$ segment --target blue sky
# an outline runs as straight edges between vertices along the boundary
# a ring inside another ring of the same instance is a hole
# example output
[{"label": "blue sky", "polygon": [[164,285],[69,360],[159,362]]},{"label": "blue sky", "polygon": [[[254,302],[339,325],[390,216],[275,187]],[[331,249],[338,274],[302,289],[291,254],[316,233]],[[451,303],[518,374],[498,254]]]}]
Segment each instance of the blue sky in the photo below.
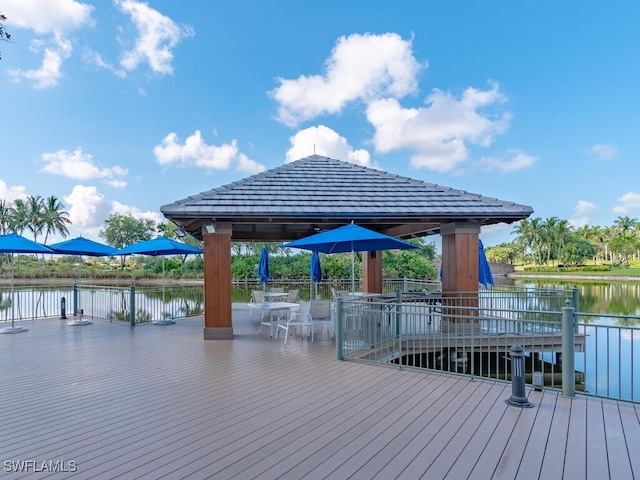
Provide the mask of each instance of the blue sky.
[{"label": "blue sky", "polygon": [[[365,1],[252,1],[0,0],[12,41],[1,43],[0,88],[2,99],[0,198],[10,201],[27,195],[56,196],[63,202],[73,222],[69,233],[99,240],[98,231],[109,214],[117,213],[161,220],[160,206],[314,153],[350,161],[429,182],[531,206],[535,217],[568,219],[573,225],[610,226],[620,216],[640,217],[639,151],[640,99],[640,2],[449,1],[399,2]],[[481,231],[485,247],[513,240],[513,226],[502,225]]]}]

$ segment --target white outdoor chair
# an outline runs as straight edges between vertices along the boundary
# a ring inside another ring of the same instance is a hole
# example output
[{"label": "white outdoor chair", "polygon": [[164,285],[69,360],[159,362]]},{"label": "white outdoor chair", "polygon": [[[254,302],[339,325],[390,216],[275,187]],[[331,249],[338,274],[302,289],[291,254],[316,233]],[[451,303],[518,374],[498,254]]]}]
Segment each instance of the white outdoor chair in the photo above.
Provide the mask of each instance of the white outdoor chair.
[{"label": "white outdoor chair", "polygon": [[298,303],[299,297],[299,289],[292,289],[288,291],[288,296],[286,301],[290,303]]},{"label": "white outdoor chair", "polygon": [[320,327],[320,331],[324,331],[326,329],[332,339],[334,336],[334,324],[332,312],[332,302],[318,299],[311,302],[310,309],[310,314],[315,328]]},{"label": "white outdoor chair", "polygon": [[309,339],[313,342],[313,321],[310,314],[310,302],[300,302],[299,307],[292,307],[290,310],[291,314],[288,320],[279,320],[276,333],[276,339],[280,329],[285,330],[285,336],[284,343],[286,343],[291,329],[295,329],[303,327],[307,327]]},{"label": "white outdoor chair", "polygon": [[[264,303],[264,295],[263,291],[259,290],[254,290],[252,291],[251,302],[254,303]],[[252,318],[253,308],[250,308],[250,318]],[[261,319],[263,318],[264,314],[263,310],[261,310]]]}]

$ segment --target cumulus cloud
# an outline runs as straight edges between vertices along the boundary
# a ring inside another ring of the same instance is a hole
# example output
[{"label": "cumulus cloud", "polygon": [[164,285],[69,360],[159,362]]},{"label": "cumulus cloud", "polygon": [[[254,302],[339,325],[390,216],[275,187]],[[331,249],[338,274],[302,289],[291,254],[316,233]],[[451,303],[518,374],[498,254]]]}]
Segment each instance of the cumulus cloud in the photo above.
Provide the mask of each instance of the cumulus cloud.
[{"label": "cumulus cloud", "polygon": [[128,174],[128,170],[119,166],[115,166],[110,168],[100,168],[94,164],[91,154],[83,153],[80,148],[72,152],[65,150],[60,150],[56,152],[43,154],[41,158],[45,165],[40,171],[82,181],[97,179],[101,179],[113,187],[122,188],[127,185],[123,179]]},{"label": "cumulus cloud", "polygon": [[264,170],[264,166],[250,159],[245,155],[240,153],[235,138],[231,143],[227,143],[220,146],[207,145],[202,138],[200,130],[196,130],[194,134],[190,135],[183,144],[179,143],[177,134],[173,132],[168,134],[159,145],[154,146],[153,152],[158,163],[162,165],[177,164],[183,167],[197,167],[209,169],[224,170],[231,168],[232,164],[236,162],[237,169],[245,173],[257,173]]},{"label": "cumulus cloud", "polygon": [[71,42],[62,38],[58,38],[48,42],[37,40],[32,41],[30,45],[30,50],[36,53],[44,52],[41,66],[37,69],[24,70],[20,69],[15,69],[9,70],[9,74],[17,81],[23,78],[33,82],[35,89],[42,89],[52,87],[57,85],[59,80],[62,76],[61,68],[64,61],[69,58],[73,49]]},{"label": "cumulus cloud", "polygon": [[21,185],[17,186],[8,186],[4,180],[0,180],[0,199],[8,203],[13,203],[17,199],[26,199],[28,196],[26,192],[26,187]]},{"label": "cumulus cloud", "polygon": [[538,158],[527,154],[518,150],[509,150],[507,154],[501,157],[482,157],[479,163],[482,168],[489,171],[496,170],[500,171],[504,173],[509,173],[533,166],[537,162]]},{"label": "cumulus cloud", "polygon": [[111,205],[111,214],[117,214],[125,216],[131,216],[139,220],[145,220],[149,219],[154,221],[156,223],[160,223],[165,221],[164,217],[160,213],[152,211],[148,211],[142,212],[139,208],[123,204],[117,201],[113,201]]},{"label": "cumulus cloud", "polygon": [[491,89],[485,90],[467,88],[458,99],[453,94],[436,89],[425,99],[427,106],[422,108],[403,108],[396,99],[384,99],[373,102],[368,106],[366,113],[368,121],[375,127],[374,144],[377,151],[386,152],[398,149],[407,149],[414,152],[410,159],[413,167],[445,172],[453,170],[460,164],[469,158],[468,145],[490,146],[494,136],[504,132],[508,127],[511,116],[507,113],[492,115],[479,111],[506,102],[506,97],[500,92],[498,83],[492,83]]},{"label": "cumulus cloud", "polygon": [[299,131],[289,139],[291,147],[286,154],[286,162],[288,163],[311,155],[315,152],[316,154],[351,162],[366,166],[372,166],[369,151],[362,149],[355,150],[352,146],[348,144],[347,140],[331,129],[321,124],[320,126],[307,128]]},{"label": "cumulus cloud", "polygon": [[24,79],[33,82],[35,88],[41,89],[56,86],[62,75],[61,69],[64,62],[70,57],[74,47],[67,36],[72,31],[94,24],[91,14],[93,10],[92,6],[73,0],[59,0],[55,2],[48,0],[8,0],[3,3],[4,12],[8,14],[8,24],[21,28],[29,29],[40,35],[48,35],[52,37],[34,39],[30,44],[30,51],[42,56],[42,63],[38,69],[15,69],[8,72],[17,81]]},{"label": "cumulus cloud", "polygon": [[614,207],[612,211],[617,214],[623,215],[627,215],[632,211],[640,209],[640,194],[633,192],[628,192],[621,196],[617,199],[621,204]]},{"label": "cumulus cloud", "polygon": [[162,75],[173,73],[172,61],[173,57],[173,50],[181,40],[194,35],[194,30],[190,26],[176,24],[173,20],[150,7],[145,3],[132,0],[115,0],[115,5],[124,13],[130,16],[136,30],[137,34],[133,47],[122,55],[120,62],[121,67],[127,71],[135,70],[142,62],[146,62],[154,73]]},{"label": "cumulus cloud", "polygon": [[70,194],[63,197],[65,204],[69,206],[68,210],[70,219],[74,227],[94,227],[102,224],[106,218],[108,209],[104,196],[93,186],[76,185]]},{"label": "cumulus cloud", "polygon": [[588,153],[596,157],[601,160],[611,160],[617,155],[618,149],[614,145],[604,144],[594,144],[589,150],[588,148]]},{"label": "cumulus cloud", "polygon": [[417,74],[423,66],[413,57],[411,41],[403,39],[393,32],[380,35],[366,34],[362,35],[356,34],[339,38],[330,56],[325,62],[325,71],[322,75],[301,76],[296,79],[279,79],[280,86],[269,93],[279,104],[277,116],[278,120],[290,126],[295,126],[318,115],[339,113],[349,102],[360,101],[368,102],[374,99],[385,97],[399,98],[415,92],[417,88]]},{"label": "cumulus cloud", "polygon": [[589,225],[591,221],[590,215],[598,210],[598,206],[594,203],[583,200],[579,200],[575,206],[574,206],[572,215],[568,222],[572,227],[576,228],[580,228],[586,225]]},{"label": "cumulus cloud", "polygon": [[3,12],[8,15],[7,24],[21,28],[30,29],[39,34],[50,34],[61,37],[74,30],[94,24],[91,14],[94,7],[75,0],[58,0],[54,1],[48,0],[4,0],[3,5]]},{"label": "cumulus cloud", "polygon": [[247,155],[240,153],[237,157],[237,165],[236,170],[243,173],[252,174],[258,173],[267,170],[265,166],[251,159]]}]

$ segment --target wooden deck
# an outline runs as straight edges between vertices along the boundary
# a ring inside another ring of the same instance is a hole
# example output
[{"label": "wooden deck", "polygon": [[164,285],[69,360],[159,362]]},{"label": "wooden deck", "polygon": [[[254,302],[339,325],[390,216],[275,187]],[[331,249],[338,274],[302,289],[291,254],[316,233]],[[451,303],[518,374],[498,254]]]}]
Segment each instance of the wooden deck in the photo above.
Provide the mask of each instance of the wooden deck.
[{"label": "wooden deck", "polygon": [[[0,336],[2,393],[0,429],[0,477],[12,478],[237,479],[465,479],[625,479],[640,478],[640,427],[638,405],[582,396],[570,400],[553,391],[527,391],[534,408],[519,408],[505,404],[511,393],[511,384],[427,372],[336,360],[333,343],[326,335],[312,344],[294,335],[287,344],[260,333],[256,315],[250,320],[247,306],[238,304],[233,308],[235,340],[203,341],[203,318],[184,320],[169,326],[143,325],[134,328],[97,319],[89,326],[72,327],[57,319],[22,322],[29,332]],[[50,472],[64,468],[72,472]]]}]

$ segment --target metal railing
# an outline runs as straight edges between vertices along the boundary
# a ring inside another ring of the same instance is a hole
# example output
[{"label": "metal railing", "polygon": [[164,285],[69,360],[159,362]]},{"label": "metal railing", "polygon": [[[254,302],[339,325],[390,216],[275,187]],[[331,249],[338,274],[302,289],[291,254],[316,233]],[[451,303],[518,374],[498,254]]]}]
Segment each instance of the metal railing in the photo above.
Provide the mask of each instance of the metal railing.
[{"label": "metal railing", "polygon": [[[491,291],[438,294],[399,293],[362,299],[337,299],[336,324],[337,354],[339,359],[372,362],[405,367],[429,369],[505,381],[512,381],[510,350],[515,345],[521,345],[525,352],[524,373],[525,382],[537,388],[561,389],[569,397],[578,391],[593,395],[636,402],[640,401],[640,367],[634,367],[640,359],[636,358],[640,349],[640,328],[624,326],[624,319],[637,321],[638,317],[578,313],[573,305],[573,291],[543,293],[535,299],[513,289]],[[610,325],[594,324],[595,317],[608,319]]]},{"label": "metal railing", "polygon": [[130,287],[103,286],[74,283],[73,287],[65,289],[60,287],[50,288],[29,287],[15,288],[12,296],[9,290],[0,289],[0,321],[7,322],[29,319],[71,316],[91,318],[104,318],[117,321],[127,322],[132,325],[160,320],[181,318],[202,315],[204,311],[204,291],[202,286]]}]

